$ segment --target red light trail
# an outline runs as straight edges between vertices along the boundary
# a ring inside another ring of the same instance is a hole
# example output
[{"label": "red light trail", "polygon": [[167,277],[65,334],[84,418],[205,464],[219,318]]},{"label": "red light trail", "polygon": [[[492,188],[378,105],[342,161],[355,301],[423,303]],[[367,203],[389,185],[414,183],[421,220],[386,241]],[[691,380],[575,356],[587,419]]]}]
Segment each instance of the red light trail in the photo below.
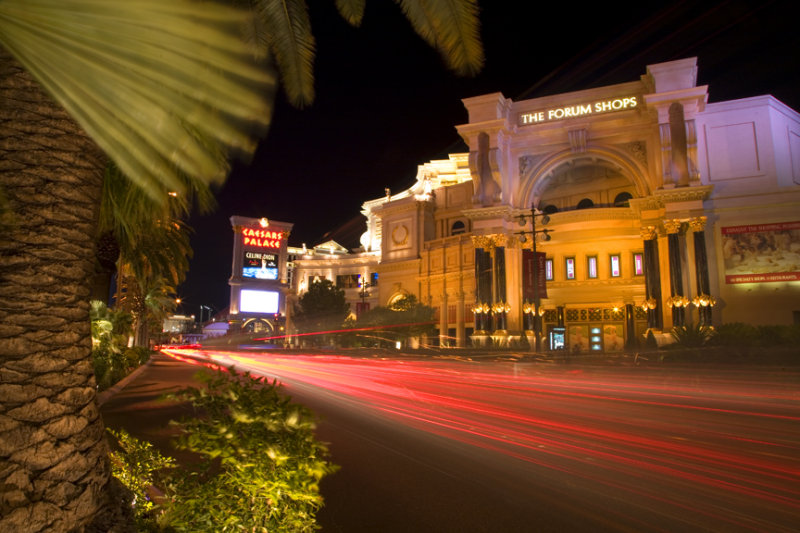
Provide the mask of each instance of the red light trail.
[{"label": "red light trail", "polygon": [[313,386],[356,407],[385,415],[397,423],[447,439],[474,450],[511,457],[532,469],[532,476],[549,479],[568,498],[606,501],[603,513],[634,528],[659,529],[658,523],[689,529],[763,531],[796,531],[800,516],[800,374],[794,370],[759,370],[757,381],[746,371],[725,368],[695,373],[684,369],[600,368],[571,369],[530,363],[501,363],[406,359],[362,359],[340,356],[286,355],[190,350],[172,350],[185,356],[201,356],[223,365],[278,379],[290,388]]}]

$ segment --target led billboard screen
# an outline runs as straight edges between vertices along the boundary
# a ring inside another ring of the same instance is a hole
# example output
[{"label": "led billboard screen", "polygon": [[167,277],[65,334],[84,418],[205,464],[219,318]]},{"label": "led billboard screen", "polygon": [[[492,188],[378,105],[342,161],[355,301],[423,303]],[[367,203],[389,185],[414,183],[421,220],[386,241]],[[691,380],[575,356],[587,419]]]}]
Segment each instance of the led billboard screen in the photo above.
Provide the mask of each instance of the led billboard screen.
[{"label": "led billboard screen", "polygon": [[242,277],[266,280],[278,280],[278,264],[276,254],[250,251],[244,252]]},{"label": "led billboard screen", "polygon": [[255,313],[274,314],[279,312],[279,293],[276,291],[252,290],[244,289],[240,293],[240,312],[249,313]]}]

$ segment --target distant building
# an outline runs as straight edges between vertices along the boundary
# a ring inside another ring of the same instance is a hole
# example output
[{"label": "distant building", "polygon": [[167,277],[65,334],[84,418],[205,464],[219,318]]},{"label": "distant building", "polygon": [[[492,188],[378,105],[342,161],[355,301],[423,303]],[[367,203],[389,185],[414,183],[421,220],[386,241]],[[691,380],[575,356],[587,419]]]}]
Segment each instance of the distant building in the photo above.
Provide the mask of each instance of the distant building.
[{"label": "distant building", "polygon": [[[293,289],[301,294],[314,279],[326,277],[344,288],[351,304],[386,305],[408,293],[436,309],[440,343],[449,345],[508,341],[541,330],[545,348],[616,351],[649,330],[668,331],[676,325],[733,323],[774,324],[800,322],[800,114],[770,96],[708,104],[708,86],[698,86],[696,57],[648,66],[642,78],[628,83],[514,102],[497,93],[464,99],[469,122],[456,127],[470,151],[418,166],[417,183],[408,190],[365,202],[362,211],[367,226],[356,251],[331,241],[310,249],[293,249]],[[361,279],[371,282],[360,298]],[[535,235],[537,256],[531,251]]]}]

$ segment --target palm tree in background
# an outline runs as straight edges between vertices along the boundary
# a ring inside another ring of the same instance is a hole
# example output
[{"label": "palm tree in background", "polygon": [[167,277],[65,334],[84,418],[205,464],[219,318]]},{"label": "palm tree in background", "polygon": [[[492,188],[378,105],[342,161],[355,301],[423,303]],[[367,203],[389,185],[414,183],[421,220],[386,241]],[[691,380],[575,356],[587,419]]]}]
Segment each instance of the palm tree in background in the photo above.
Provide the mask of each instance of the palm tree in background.
[{"label": "palm tree in background", "polygon": [[[79,531],[94,520],[108,493],[109,470],[90,357],[89,289],[106,157],[110,157],[127,177],[156,202],[166,201],[165,191],[186,192],[185,176],[204,184],[222,183],[228,171],[227,155],[249,155],[270,122],[272,90],[277,84],[269,69],[253,61],[252,49],[241,41],[242,29],[275,54],[288,95],[298,106],[311,101],[313,49],[304,1],[252,1],[258,20],[238,10],[210,3],[184,0],[0,0],[0,308],[0,481],[2,485],[0,531]],[[475,0],[397,0],[404,12],[425,38],[458,64],[480,65],[473,47],[451,45],[460,41],[478,43]],[[361,21],[364,0],[337,0],[337,5],[352,23]]]},{"label": "palm tree in background", "polygon": [[[163,190],[161,196],[169,200],[157,202],[123,175],[112,162],[106,168],[98,228],[97,272],[94,283],[93,298],[107,298],[113,288],[117,298],[116,306],[132,314],[134,318],[134,345],[148,347],[150,326],[163,320],[168,312],[173,310],[177,288],[185,279],[192,253],[190,242],[190,229],[185,222],[193,206],[206,213],[216,204],[210,188],[198,181],[182,176],[186,182],[186,193]],[[113,272],[118,274],[116,287],[110,287]]]}]

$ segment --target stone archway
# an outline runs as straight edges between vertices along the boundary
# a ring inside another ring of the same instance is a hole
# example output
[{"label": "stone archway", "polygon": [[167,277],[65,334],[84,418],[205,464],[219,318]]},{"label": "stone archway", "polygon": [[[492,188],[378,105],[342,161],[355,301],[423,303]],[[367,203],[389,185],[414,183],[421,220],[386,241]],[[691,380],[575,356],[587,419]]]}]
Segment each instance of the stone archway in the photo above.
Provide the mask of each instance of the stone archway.
[{"label": "stone archway", "polygon": [[579,153],[568,150],[562,151],[541,159],[522,176],[519,198],[523,200],[521,207],[535,205],[540,209],[548,209],[552,212],[560,212],[576,209],[579,202],[588,198],[597,207],[615,207],[615,197],[626,192],[633,198],[649,196],[651,192],[642,165],[620,150],[595,147]]}]

